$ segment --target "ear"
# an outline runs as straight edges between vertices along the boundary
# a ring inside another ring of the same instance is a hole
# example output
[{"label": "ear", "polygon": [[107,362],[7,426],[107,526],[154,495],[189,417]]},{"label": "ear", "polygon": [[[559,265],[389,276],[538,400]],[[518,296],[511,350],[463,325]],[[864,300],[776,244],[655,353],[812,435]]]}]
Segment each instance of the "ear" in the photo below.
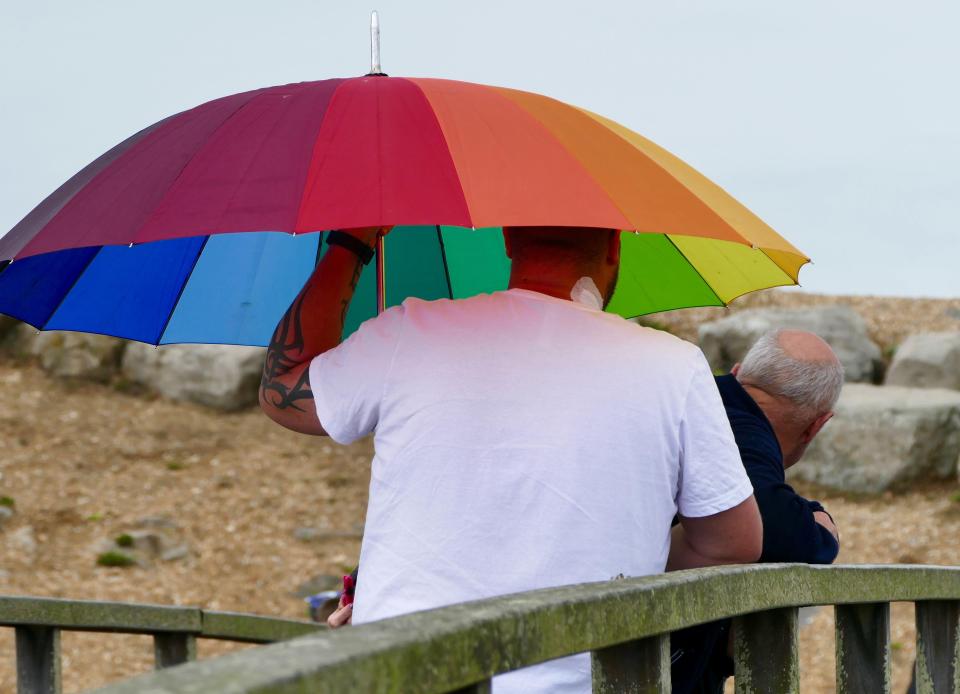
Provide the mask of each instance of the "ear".
[{"label": "ear", "polygon": [[607,263],[610,265],[618,265],[620,262],[621,240],[621,232],[615,229],[609,231],[610,237],[608,242]]},{"label": "ear", "polygon": [[803,444],[807,444],[812,441],[826,423],[833,417],[834,413],[833,412],[829,412],[816,418],[801,434],[801,441]]},{"label": "ear", "polygon": [[741,368],[741,364],[738,362],[733,365],[730,371],[731,374],[736,377],[738,374]]},{"label": "ear", "polygon": [[505,226],[502,231],[504,241],[505,251],[508,258],[513,259],[512,253],[511,236],[509,229]]}]

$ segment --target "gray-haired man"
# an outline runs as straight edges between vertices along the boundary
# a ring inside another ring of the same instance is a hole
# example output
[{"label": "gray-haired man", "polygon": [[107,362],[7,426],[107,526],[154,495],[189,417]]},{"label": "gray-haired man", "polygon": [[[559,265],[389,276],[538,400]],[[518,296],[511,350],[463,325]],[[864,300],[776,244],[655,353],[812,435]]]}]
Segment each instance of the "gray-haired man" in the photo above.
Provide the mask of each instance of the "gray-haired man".
[{"label": "gray-haired man", "polygon": [[[832,519],[818,502],[802,498],[785,482],[785,470],[800,460],[809,444],[831,417],[844,380],[843,368],[833,351],[822,339],[812,333],[795,330],[774,330],[763,335],[730,374],[715,378],[763,519],[764,533],[761,562],[832,563],[839,550],[838,533]],[[717,622],[676,633],[673,638],[673,694],[722,692],[724,679],[732,673],[732,663],[727,654],[728,622]]]}]

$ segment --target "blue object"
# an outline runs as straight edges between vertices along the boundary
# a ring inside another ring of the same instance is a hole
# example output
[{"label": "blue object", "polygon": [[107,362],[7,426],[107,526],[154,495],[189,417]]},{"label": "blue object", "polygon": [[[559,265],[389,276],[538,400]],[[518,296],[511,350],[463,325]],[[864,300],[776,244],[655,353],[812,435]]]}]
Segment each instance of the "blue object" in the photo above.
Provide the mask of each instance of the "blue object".
[{"label": "blue object", "polygon": [[799,495],[786,483],[781,450],[772,427],[760,408],[732,375],[716,377],[717,383],[744,466],[754,488],[754,493],[763,523],[763,549],[759,562],[799,562],[815,564],[828,564],[833,562],[839,552],[839,546],[831,533],[816,522],[813,512],[825,510],[818,502],[805,499]]},{"label": "blue object", "polygon": [[[105,334],[152,344],[196,343],[266,346],[277,324],[316,266],[323,233],[293,235],[268,232],[254,232],[165,240],[130,247],[112,246],[72,249],[20,259],[0,269],[0,311],[42,330],[69,330]],[[362,304],[376,301],[373,273],[364,273],[356,302]],[[354,320],[345,332],[352,332],[361,321]]]},{"label": "blue object", "polygon": [[[763,548],[759,562],[796,562],[816,564],[830,564],[836,557],[840,548],[831,533],[816,522],[812,513],[825,510],[819,503],[802,498],[786,483],[781,449],[772,426],[761,409],[732,374],[715,378],[746,471],[751,481],[763,524]],[[732,660],[727,654],[731,620],[724,620],[694,626],[671,634],[671,677],[673,694],[702,694],[708,692],[722,692],[725,679],[734,674]]]}]

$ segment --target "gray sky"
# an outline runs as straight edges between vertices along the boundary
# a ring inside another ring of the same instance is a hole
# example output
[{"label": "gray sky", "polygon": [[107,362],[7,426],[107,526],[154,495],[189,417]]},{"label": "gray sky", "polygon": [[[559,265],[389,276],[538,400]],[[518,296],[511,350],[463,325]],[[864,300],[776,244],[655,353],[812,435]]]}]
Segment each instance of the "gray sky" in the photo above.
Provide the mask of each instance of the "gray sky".
[{"label": "gray sky", "polygon": [[369,69],[368,10],[381,11],[384,71],[394,75],[445,77],[538,91],[604,114],[658,142],[716,181],[815,260],[800,273],[804,289],[815,292],[960,297],[956,267],[960,258],[960,43],[956,40],[960,3],[924,0],[779,3],[757,0],[658,2],[535,2],[488,0],[472,3],[416,0],[352,2],[281,0],[170,0],[148,3],[140,0],[0,1],[0,235],[64,180],[115,143],[160,118],[226,94],[281,83],[362,74]]}]

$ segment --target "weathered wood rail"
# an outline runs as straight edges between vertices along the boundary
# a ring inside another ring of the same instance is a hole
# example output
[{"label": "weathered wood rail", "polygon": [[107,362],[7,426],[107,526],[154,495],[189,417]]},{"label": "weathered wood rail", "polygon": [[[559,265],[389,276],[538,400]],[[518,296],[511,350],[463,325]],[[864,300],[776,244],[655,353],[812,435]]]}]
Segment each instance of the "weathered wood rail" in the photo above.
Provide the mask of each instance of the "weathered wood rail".
[{"label": "weathered wood rail", "polygon": [[923,694],[960,694],[960,568],[915,566],[855,566],[755,565],[717,568],[528,592],[428,611],[346,629],[322,632],[251,650],[166,669],[103,688],[98,694],[285,694],[361,692],[450,692],[477,694],[489,691],[492,676],[582,651],[593,653],[593,692],[669,693],[669,632],[685,627],[729,617],[735,618],[736,691],[741,693],[778,694],[799,691],[797,609],[809,605],[836,605],[837,692],[890,692],[889,602],[916,602],[918,632],[917,691]]},{"label": "weathered wood rail", "polygon": [[0,596],[0,627],[13,627],[15,631],[18,694],[58,694],[61,690],[60,635],[63,630],[153,635],[156,668],[161,669],[188,662],[196,659],[196,639],[203,638],[262,644],[271,643],[325,630],[323,626],[310,622],[193,608],[92,601],[79,601],[45,598]]}]

